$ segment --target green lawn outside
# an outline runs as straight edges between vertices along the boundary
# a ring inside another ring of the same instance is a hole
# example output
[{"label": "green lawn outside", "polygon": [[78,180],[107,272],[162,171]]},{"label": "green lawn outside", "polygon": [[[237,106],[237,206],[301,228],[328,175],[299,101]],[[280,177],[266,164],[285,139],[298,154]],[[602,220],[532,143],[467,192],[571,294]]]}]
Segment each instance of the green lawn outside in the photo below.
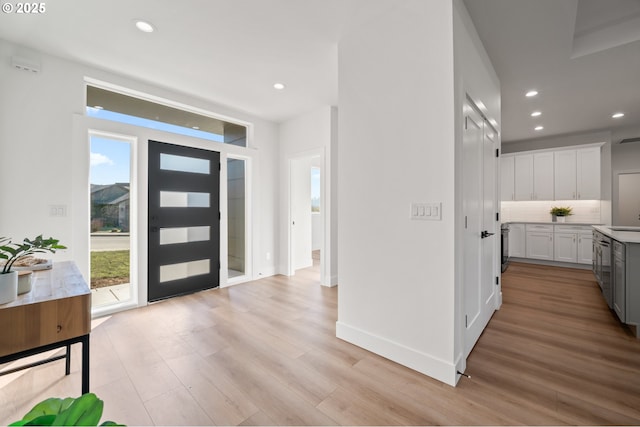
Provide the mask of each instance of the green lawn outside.
[{"label": "green lawn outside", "polygon": [[130,250],[124,250],[122,251],[95,251],[91,252],[91,288],[115,285],[123,283],[129,283],[130,259]]}]

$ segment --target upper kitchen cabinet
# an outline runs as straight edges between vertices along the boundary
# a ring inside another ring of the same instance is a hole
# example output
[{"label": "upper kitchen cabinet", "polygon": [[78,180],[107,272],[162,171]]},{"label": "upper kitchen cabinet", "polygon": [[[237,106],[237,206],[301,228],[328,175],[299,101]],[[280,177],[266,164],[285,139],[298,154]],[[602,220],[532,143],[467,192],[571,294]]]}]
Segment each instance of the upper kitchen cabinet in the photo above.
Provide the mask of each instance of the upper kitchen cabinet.
[{"label": "upper kitchen cabinet", "polygon": [[534,173],[533,196],[532,200],[554,200],[554,156],[553,152],[534,153],[533,159]]},{"label": "upper kitchen cabinet", "polygon": [[511,201],[515,200],[515,187],[514,166],[515,156],[506,156],[501,159],[501,201]]},{"label": "upper kitchen cabinet", "polygon": [[580,200],[598,200],[601,196],[601,162],[600,147],[589,148],[577,150],[577,198]]},{"label": "upper kitchen cabinet", "polygon": [[[542,153],[515,155],[510,159],[506,156],[502,158],[503,186],[510,177],[510,163],[513,162],[513,197],[509,197],[509,188],[503,189],[502,194],[503,200],[553,200],[553,168],[554,160],[552,151]],[[510,186],[510,181],[505,185]]]},{"label": "upper kitchen cabinet", "polygon": [[575,150],[564,150],[555,152],[555,196],[556,200],[600,200],[600,147],[592,147]]},{"label": "upper kitchen cabinet", "polygon": [[514,178],[515,200],[533,200],[533,178],[534,174],[533,169],[533,155],[528,154],[526,155],[516,155],[514,158]]},{"label": "upper kitchen cabinet", "polygon": [[530,151],[513,154],[505,154],[501,160],[501,191],[502,201],[555,200],[600,200],[600,146],[584,146],[586,148]]},{"label": "upper kitchen cabinet", "polygon": [[576,150],[563,150],[554,153],[555,166],[554,169],[554,179],[555,195],[558,200],[572,200],[576,199],[577,184],[576,163]]}]

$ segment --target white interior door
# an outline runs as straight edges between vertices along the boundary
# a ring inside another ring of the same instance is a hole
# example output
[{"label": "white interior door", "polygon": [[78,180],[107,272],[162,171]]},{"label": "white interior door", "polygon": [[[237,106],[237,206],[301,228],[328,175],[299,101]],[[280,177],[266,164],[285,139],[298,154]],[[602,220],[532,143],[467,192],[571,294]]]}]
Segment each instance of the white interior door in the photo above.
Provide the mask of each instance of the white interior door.
[{"label": "white interior door", "polygon": [[291,221],[290,225],[291,229],[291,261],[292,275],[296,270],[309,267],[313,265],[312,252],[312,220],[311,197],[311,181],[310,176],[312,164],[312,159],[308,157],[291,160]]},{"label": "white interior door", "polygon": [[465,357],[468,355],[482,333],[495,309],[496,242],[499,237],[496,231],[496,174],[497,158],[495,154],[497,135],[486,123],[475,107],[469,103],[465,107],[465,125],[463,141],[463,212],[465,220],[464,239],[464,259],[463,278],[465,341]]}]

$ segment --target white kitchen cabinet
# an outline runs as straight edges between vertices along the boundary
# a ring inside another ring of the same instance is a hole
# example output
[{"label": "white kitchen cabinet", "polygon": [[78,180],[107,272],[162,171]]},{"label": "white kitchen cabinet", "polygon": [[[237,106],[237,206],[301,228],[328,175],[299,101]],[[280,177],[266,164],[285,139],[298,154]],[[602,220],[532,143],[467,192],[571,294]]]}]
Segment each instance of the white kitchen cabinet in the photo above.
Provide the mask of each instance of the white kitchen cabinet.
[{"label": "white kitchen cabinet", "polygon": [[554,200],[554,152],[543,152],[534,154],[533,159],[533,195],[532,200]]},{"label": "white kitchen cabinet", "polygon": [[516,155],[514,158],[514,186],[515,200],[521,201],[526,200],[532,200],[533,196],[533,154],[527,154],[525,155]]},{"label": "white kitchen cabinet", "polygon": [[515,156],[503,156],[501,159],[501,201],[511,201],[515,200],[515,187],[514,166]]},{"label": "white kitchen cabinet", "polygon": [[601,192],[600,184],[601,180],[601,170],[600,147],[591,147],[593,148],[578,149],[576,153],[577,177],[577,199],[582,200],[600,200]]},{"label": "white kitchen cabinet", "polygon": [[526,258],[526,243],[525,224],[515,224],[513,223],[509,225],[509,256],[513,257]]},{"label": "white kitchen cabinet", "polygon": [[591,147],[574,150],[563,150],[554,152],[554,180],[555,200],[600,200],[600,147]]},{"label": "white kitchen cabinet", "polygon": [[587,264],[592,264],[592,227],[583,225],[554,225],[554,260],[564,262]]},{"label": "white kitchen cabinet", "polygon": [[581,231],[578,235],[578,257],[577,262],[580,264],[592,264],[593,260],[593,235],[591,230],[586,231]]},{"label": "white kitchen cabinet", "polygon": [[577,263],[577,234],[575,233],[556,232],[554,235],[554,260],[557,261],[573,263]]},{"label": "white kitchen cabinet", "polygon": [[576,200],[577,183],[576,162],[576,150],[565,150],[554,152],[554,180],[555,200]]},{"label": "white kitchen cabinet", "polygon": [[528,258],[546,260],[554,260],[553,225],[526,224],[526,257]]}]

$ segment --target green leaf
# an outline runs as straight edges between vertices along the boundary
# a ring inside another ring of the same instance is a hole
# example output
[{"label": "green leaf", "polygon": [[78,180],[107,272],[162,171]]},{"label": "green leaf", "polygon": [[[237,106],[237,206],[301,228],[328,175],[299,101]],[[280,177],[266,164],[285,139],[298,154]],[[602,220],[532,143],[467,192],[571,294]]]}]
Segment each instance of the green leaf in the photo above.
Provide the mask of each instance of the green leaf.
[{"label": "green leaf", "polygon": [[112,421],[106,421],[102,423],[101,422],[100,426],[124,426],[126,425],[116,423]]},{"label": "green leaf", "polygon": [[51,425],[97,425],[102,415],[103,407],[103,401],[97,398],[95,394],[91,393],[87,393],[78,398],[65,410],[59,413]]},{"label": "green leaf", "polygon": [[50,414],[48,415],[44,415],[36,418],[25,424],[23,425],[28,426],[51,426],[51,424],[56,417],[56,415]]}]

